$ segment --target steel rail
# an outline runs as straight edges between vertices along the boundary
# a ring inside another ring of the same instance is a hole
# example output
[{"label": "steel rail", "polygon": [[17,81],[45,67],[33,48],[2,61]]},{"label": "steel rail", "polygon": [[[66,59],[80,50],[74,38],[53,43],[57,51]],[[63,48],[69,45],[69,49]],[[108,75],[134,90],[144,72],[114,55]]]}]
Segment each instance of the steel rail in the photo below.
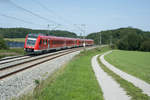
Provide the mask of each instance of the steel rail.
[{"label": "steel rail", "polygon": [[[43,61],[40,61],[34,64],[29,65],[25,67],[14,71],[1,76],[0,75],[0,79],[3,79],[10,76],[23,71],[30,68],[35,67],[35,66],[46,62],[54,59],[68,54],[81,50],[81,48],[76,49],[74,50],[75,49],[63,52],[59,53],[61,52],[55,54],[49,55],[48,56],[36,59],[37,60],[48,57],[52,57],[50,58],[49,58]],[[3,69],[0,71],[6,70],[11,68],[16,67],[23,64],[29,63],[33,61],[36,61],[34,60],[30,61],[29,61],[25,63],[18,64],[8,68]]]}]

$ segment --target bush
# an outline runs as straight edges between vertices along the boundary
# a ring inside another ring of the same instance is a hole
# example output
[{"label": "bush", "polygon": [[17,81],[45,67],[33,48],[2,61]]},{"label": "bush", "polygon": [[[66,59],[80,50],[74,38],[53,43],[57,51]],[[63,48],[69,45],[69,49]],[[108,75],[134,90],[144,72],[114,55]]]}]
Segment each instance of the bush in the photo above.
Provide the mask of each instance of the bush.
[{"label": "bush", "polygon": [[118,48],[119,49],[124,50],[128,50],[128,43],[124,38],[120,40],[119,40],[116,44]]},{"label": "bush", "polygon": [[2,35],[0,35],[0,49],[8,49],[7,45],[6,44],[5,40],[4,40]]},{"label": "bush", "polygon": [[115,44],[111,44],[113,45],[110,45],[111,50],[112,49],[116,49],[117,48]]},{"label": "bush", "polygon": [[141,45],[140,50],[145,51],[150,51],[150,40],[148,40],[144,41]]},{"label": "bush", "polygon": [[125,36],[121,39],[118,41],[116,45],[117,45],[118,49],[125,50],[140,50],[140,46],[142,41],[142,37],[141,36],[134,33],[131,33]]}]

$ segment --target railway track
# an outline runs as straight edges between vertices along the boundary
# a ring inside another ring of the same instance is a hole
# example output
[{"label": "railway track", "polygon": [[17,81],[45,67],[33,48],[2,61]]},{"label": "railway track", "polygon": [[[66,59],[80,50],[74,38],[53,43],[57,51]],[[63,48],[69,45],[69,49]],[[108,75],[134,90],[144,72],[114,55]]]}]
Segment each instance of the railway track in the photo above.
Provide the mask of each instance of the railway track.
[{"label": "railway track", "polygon": [[30,60],[25,61],[15,64],[4,67],[1,67],[0,70],[0,79],[3,79],[12,75],[20,72],[30,68],[35,67],[35,66],[51,60],[62,56],[66,55],[70,53],[74,53],[73,52],[81,50],[83,48],[74,48],[76,49],[71,49],[60,51],[50,54],[38,56],[32,59],[28,59]]},{"label": "railway track", "polygon": [[7,59],[8,58],[0,60],[0,65],[13,62],[16,61],[30,58],[30,56],[26,55],[21,55],[23,56],[19,56],[11,57]]},{"label": "railway track", "polygon": [[19,58],[17,57],[22,57],[22,55],[18,56],[14,56],[2,58],[1,57],[0,61],[5,61],[10,59]]},{"label": "railway track", "polygon": [[[29,55],[24,55],[16,56],[5,58],[0,59],[0,65],[9,63],[21,60],[27,59],[35,56],[33,54],[32,57],[30,53]],[[58,52],[60,51],[55,51]],[[53,53],[52,51],[51,53]],[[39,54],[38,56],[40,56]],[[62,51],[63,51],[63,50],[62,49]]]}]

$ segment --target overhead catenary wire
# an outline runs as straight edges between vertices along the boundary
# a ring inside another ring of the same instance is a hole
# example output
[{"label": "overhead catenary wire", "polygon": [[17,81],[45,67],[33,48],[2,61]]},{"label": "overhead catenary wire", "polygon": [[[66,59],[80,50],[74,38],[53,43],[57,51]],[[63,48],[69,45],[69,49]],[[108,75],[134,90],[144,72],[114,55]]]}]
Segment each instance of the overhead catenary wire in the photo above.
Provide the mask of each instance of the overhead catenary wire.
[{"label": "overhead catenary wire", "polygon": [[0,16],[4,16],[3,17],[15,20],[25,23],[30,24],[38,25],[43,26],[43,25],[38,24],[28,21],[21,19],[17,17],[11,16],[4,14],[0,14]]},{"label": "overhead catenary wire", "polygon": [[33,15],[42,19],[46,21],[50,21],[48,22],[54,23],[54,26],[55,24],[58,28],[59,25],[63,25],[61,24],[56,22],[48,19],[37,14],[31,11],[20,6],[13,2],[11,1],[13,0],[9,0],[11,4],[12,4],[16,7],[29,13]]},{"label": "overhead catenary wire", "polygon": [[29,24],[34,24],[32,22],[26,21],[22,19],[15,17],[3,14],[0,14],[0,16],[6,17],[7,18],[12,19],[23,22]]},{"label": "overhead catenary wire", "polygon": [[[35,2],[39,5],[44,9],[48,11],[49,12],[53,13],[56,17],[61,19],[65,22],[70,23],[68,24],[72,24],[73,23],[69,20],[67,20],[63,17],[56,13],[52,10],[47,7],[42,3],[38,0],[32,0]],[[79,31],[84,32],[84,30],[76,25],[75,26]],[[67,17],[67,19],[68,19],[68,18]]]},{"label": "overhead catenary wire", "polygon": [[31,14],[32,15],[37,17],[41,19],[51,23],[58,24],[58,23],[54,21],[42,16],[31,11],[27,9],[22,7],[15,3],[11,0],[9,0],[10,3],[19,9],[20,9],[26,12]]},{"label": "overhead catenary wire", "polygon": [[[49,15],[51,16],[52,14],[59,19],[63,20],[64,22],[68,21],[66,20],[61,16],[56,13],[52,10],[50,9],[38,0],[31,0],[33,1],[44,9],[47,10]],[[69,27],[67,25],[57,24],[56,27],[55,27],[51,30],[55,29],[54,30],[60,26],[64,26]],[[66,29],[68,29],[67,27]]]},{"label": "overhead catenary wire", "polygon": [[[53,14],[54,16],[64,21],[64,22],[68,22],[71,23],[69,22],[71,21],[67,20],[60,15],[56,13],[52,10],[46,6],[38,0],[31,0],[33,1],[39,5],[44,9],[48,11],[49,13],[48,12],[49,15]],[[50,14],[50,13],[51,13],[51,14]]]},{"label": "overhead catenary wire", "polygon": [[[48,22],[53,23],[58,27],[58,25],[62,25],[60,24],[59,24],[56,22],[47,18],[40,15],[36,13],[34,13],[34,12],[22,7],[22,6],[19,5],[14,2],[12,1],[14,0],[7,0],[9,3],[17,8],[22,10],[30,14],[39,18]],[[29,24],[30,23],[31,25],[31,22],[23,20],[19,18],[13,17],[6,15],[8,19],[9,16],[9,18],[18,20],[24,22],[24,23],[28,23]],[[44,4],[38,4],[40,5],[44,8],[48,10],[49,11],[53,12],[53,14],[57,15],[58,16],[59,16],[59,19],[61,17],[61,19],[65,19],[64,18],[60,16],[55,13],[51,10],[43,5]],[[84,31],[80,28],[82,27],[75,26],[76,28],[83,32]],[[4,16],[5,16],[5,15],[4,14]],[[33,24],[33,23],[32,22],[32,24]]]}]

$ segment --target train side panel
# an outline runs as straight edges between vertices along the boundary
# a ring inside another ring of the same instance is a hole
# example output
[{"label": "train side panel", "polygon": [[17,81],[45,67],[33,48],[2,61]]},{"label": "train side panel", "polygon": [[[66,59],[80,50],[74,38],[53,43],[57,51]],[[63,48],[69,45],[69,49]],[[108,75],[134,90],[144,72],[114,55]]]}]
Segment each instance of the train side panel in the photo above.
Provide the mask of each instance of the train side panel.
[{"label": "train side panel", "polygon": [[62,37],[50,36],[46,36],[34,34],[28,34],[26,37],[24,46],[24,50],[27,52],[41,53],[42,52],[48,51],[54,49],[61,49],[68,48],[79,47],[83,46],[84,42],[86,46],[94,45],[94,41],[90,39],[83,39],[67,38]]}]

